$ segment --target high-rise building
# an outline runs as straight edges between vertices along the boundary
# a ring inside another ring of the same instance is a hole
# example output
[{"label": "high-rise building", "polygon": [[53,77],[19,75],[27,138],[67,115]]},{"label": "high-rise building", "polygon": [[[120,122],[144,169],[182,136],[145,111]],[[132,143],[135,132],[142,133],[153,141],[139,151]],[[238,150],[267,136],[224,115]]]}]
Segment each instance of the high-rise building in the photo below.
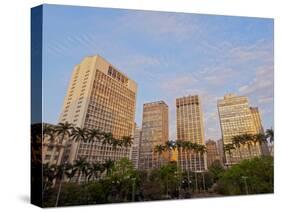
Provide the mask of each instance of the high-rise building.
[{"label": "high-rise building", "polygon": [[225,163],[225,159],[224,150],[223,140],[222,139],[218,139],[220,140],[217,140],[217,146],[220,158],[220,161],[222,165]]},{"label": "high-rise building", "polygon": [[[224,145],[232,143],[233,136],[247,134],[256,134],[261,132],[262,127],[260,117],[257,109],[250,109],[249,105],[248,98],[244,96],[237,96],[233,94],[226,94],[223,99],[218,100],[218,108],[222,137]],[[230,155],[227,150],[225,151],[226,165],[231,165],[238,162],[242,159],[249,158],[261,155],[261,149],[259,145],[252,144],[250,153],[246,145],[241,145],[240,149],[232,150]]]},{"label": "high-rise building", "polygon": [[140,145],[142,136],[142,132],[141,128],[137,127],[136,127],[134,131],[134,135],[133,140],[131,151],[131,160],[135,168],[138,169],[139,165],[139,161]]},{"label": "high-rise building", "polygon": [[259,107],[250,107],[250,109],[252,116],[254,124],[255,130],[258,133],[264,133],[264,131],[261,120],[260,114],[258,108]]},{"label": "high-rise building", "polygon": [[207,155],[207,167],[209,167],[216,161],[221,164],[221,159],[219,153],[218,147],[215,141],[209,139],[204,143],[206,143]]},{"label": "high-rise building", "polygon": [[[136,83],[100,56],[85,57],[82,62],[74,67],[66,95],[64,101],[62,111],[58,122],[68,122],[77,127],[92,129],[97,129],[103,132],[108,132],[112,133],[114,138],[120,139],[124,136],[133,136],[137,87]],[[100,142],[88,143],[80,142],[72,142],[72,146],[68,155],[68,162],[72,162],[79,157],[84,157],[90,162],[103,162],[108,159],[117,160],[123,157],[129,157],[130,148],[121,147],[113,148],[109,145],[105,145]]]},{"label": "high-rise building", "polygon": [[[202,145],[204,145],[204,134],[203,117],[200,99],[198,95],[191,95],[183,97],[176,99],[177,136],[177,140],[184,141],[188,141]],[[191,151],[184,151],[180,149],[178,152],[178,161],[180,165],[182,170],[203,171],[206,169],[206,154],[202,155],[198,153],[197,154]]]},{"label": "high-rise building", "polygon": [[[264,130],[262,124],[260,113],[258,107],[250,107],[250,109],[252,116],[253,120],[256,133],[257,134],[264,134]],[[262,143],[261,148],[261,150],[263,155],[268,155],[270,154],[268,145],[266,143]]]},{"label": "high-rise building", "polygon": [[143,104],[142,131],[142,135],[140,149],[139,165],[139,169],[145,170],[159,167],[167,161],[167,155],[164,153],[160,155],[154,151],[155,146],[159,144],[164,145],[166,141],[168,141],[169,136],[168,129],[168,108],[167,104],[163,101],[154,102]]}]

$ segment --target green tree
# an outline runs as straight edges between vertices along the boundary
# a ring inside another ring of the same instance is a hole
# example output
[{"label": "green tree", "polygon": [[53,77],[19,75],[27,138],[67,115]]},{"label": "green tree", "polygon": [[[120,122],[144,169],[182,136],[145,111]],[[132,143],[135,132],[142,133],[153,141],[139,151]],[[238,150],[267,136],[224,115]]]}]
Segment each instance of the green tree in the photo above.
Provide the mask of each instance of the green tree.
[{"label": "green tree", "polygon": [[232,195],[247,194],[247,193],[251,194],[272,193],[273,191],[273,158],[269,156],[265,156],[261,157],[256,157],[252,159],[248,160],[244,160],[228,169],[221,175],[218,181],[218,192],[225,195]]},{"label": "green tree", "polygon": [[129,200],[132,195],[133,185],[134,181],[138,181],[137,173],[133,166],[132,162],[128,159],[126,158],[122,158],[122,159],[116,162],[115,163],[109,176],[109,178],[112,184],[113,192],[113,201],[116,202],[125,202]]}]

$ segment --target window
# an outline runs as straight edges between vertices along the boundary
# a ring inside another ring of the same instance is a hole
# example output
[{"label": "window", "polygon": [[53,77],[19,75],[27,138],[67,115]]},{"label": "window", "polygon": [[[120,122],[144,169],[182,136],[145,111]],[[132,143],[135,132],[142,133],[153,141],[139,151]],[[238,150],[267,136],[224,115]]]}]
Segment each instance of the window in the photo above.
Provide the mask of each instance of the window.
[{"label": "window", "polygon": [[52,155],[46,155],[45,158],[45,160],[50,160],[51,156]]}]

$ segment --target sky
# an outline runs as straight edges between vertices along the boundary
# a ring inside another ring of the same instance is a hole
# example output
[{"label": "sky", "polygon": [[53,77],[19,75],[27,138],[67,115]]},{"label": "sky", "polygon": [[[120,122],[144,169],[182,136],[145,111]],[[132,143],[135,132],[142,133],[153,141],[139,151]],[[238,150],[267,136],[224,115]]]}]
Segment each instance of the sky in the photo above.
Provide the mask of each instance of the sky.
[{"label": "sky", "polygon": [[232,93],[249,97],[250,106],[257,106],[260,111],[264,128],[273,128],[274,114],[274,60],[273,19],[242,17],[149,11],[114,9],[49,5],[44,5],[43,16],[43,122],[57,124],[73,67],[81,62],[84,57],[99,54],[137,83],[138,87],[136,111],[136,123],[141,127],[142,108],[144,103],[163,100],[169,105],[169,129],[170,139],[176,139],[176,114],[175,99],[179,97],[198,94],[201,98],[204,124],[205,139],[221,139],[221,134],[217,109],[217,100],[222,98],[226,93]]}]

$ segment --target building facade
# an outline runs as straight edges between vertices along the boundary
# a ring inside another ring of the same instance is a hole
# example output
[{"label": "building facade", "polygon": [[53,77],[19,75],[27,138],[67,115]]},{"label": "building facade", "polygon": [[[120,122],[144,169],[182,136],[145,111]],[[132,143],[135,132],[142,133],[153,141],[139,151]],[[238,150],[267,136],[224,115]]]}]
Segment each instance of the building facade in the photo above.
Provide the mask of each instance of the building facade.
[{"label": "building facade", "polygon": [[221,159],[219,154],[219,150],[216,142],[212,140],[211,141],[210,139],[205,142],[206,143],[207,155],[207,167],[209,168],[215,161],[221,164]]},{"label": "building facade", "polygon": [[225,163],[225,159],[224,148],[223,141],[224,140],[221,139],[217,140],[217,146],[220,158],[221,164],[222,165],[226,164]]},{"label": "building facade", "polygon": [[[119,139],[125,136],[133,136],[136,101],[137,86],[135,82],[129,78],[124,74],[99,55],[84,58],[80,64],[76,65],[72,73],[67,92],[65,97],[59,122],[68,122],[77,127],[92,129],[97,129],[103,132],[108,132],[112,133],[114,138]],[[103,162],[108,159],[115,160],[125,157],[129,157],[130,148],[118,147],[115,150],[112,146],[103,144],[100,142],[87,143],[81,142],[73,142],[68,154],[68,162],[71,163],[76,159],[80,157],[86,158],[88,162]]]},{"label": "building facade", "polygon": [[258,133],[264,133],[264,131],[261,120],[260,114],[258,108],[259,107],[250,107],[251,114],[253,119],[255,130]]},{"label": "building facade", "polygon": [[[177,121],[176,119],[177,133],[177,140],[188,141],[202,145],[204,145],[204,135],[203,116],[200,99],[198,95],[191,95],[183,97],[176,99],[176,115]],[[180,149],[178,152],[178,162],[182,170],[200,171],[204,171],[206,168],[206,154],[202,155],[191,151],[184,151]]]},{"label": "building facade", "polygon": [[139,169],[143,170],[147,170],[159,167],[167,161],[167,155],[164,153],[160,155],[154,152],[154,147],[159,144],[163,145],[167,142],[169,137],[168,129],[168,108],[167,104],[163,101],[154,102],[143,104],[142,131],[142,135],[140,147],[139,164]]},{"label": "building facade", "polygon": [[133,164],[136,169],[140,168],[139,167],[139,161],[140,149],[140,145],[142,137],[142,132],[141,128],[137,127],[136,127],[134,131],[133,144],[132,143],[131,153],[131,157],[130,157]]},{"label": "building facade", "polygon": [[[223,99],[218,100],[217,104],[218,108],[221,130],[223,142],[224,145],[232,143],[233,136],[241,135],[246,134],[256,134],[261,132],[262,128],[260,116],[257,108],[250,108],[249,105],[248,98],[244,96],[237,96],[233,94],[226,94]],[[256,156],[260,156],[262,153],[262,148],[258,145],[251,145],[251,151],[250,153],[246,145],[242,145],[239,149],[232,150],[230,155],[227,150],[225,152],[226,166],[231,165],[237,163],[242,159],[250,158]]]}]

